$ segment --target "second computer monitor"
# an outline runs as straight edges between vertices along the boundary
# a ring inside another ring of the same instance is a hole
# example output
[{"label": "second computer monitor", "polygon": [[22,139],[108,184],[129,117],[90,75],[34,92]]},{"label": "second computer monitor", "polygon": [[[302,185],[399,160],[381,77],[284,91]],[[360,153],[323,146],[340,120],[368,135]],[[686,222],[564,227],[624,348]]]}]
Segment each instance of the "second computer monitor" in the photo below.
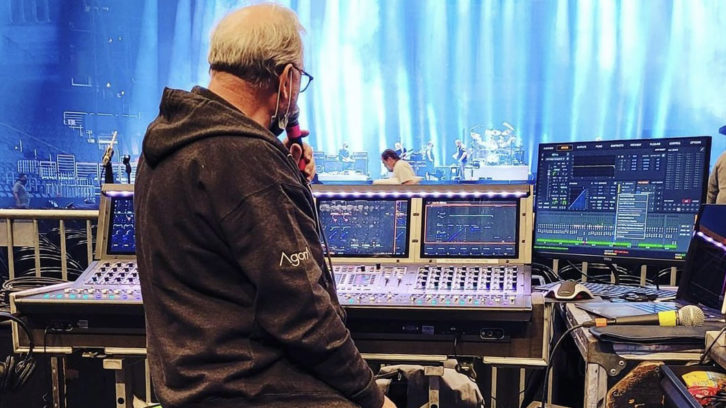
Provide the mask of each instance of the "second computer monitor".
[{"label": "second computer monitor", "polygon": [[710,154],[710,136],[660,139],[540,144],[535,201],[536,209],[534,247],[535,253],[541,256],[557,258],[578,258],[583,260],[624,262],[661,261],[670,263],[682,261],[685,257],[691,237],[696,214],[704,201]]}]

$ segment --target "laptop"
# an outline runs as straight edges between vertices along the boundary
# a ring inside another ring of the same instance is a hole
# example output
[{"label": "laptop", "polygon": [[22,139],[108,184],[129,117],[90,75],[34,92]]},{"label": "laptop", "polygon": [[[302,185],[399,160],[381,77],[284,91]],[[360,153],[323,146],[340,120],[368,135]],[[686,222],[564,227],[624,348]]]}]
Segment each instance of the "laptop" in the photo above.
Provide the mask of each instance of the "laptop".
[{"label": "laptop", "polygon": [[615,318],[647,314],[677,309],[687,305],[696,305],[703,309],[707,317],[722,317],[726,312],[726,304],[724,304],[724,290],[726,286],[726,205],[709,204],[701,207],[686,257],[686,261],[680,279],[675,301],[671,302],[588,302],[578,303],[577,307],[594,314],[607,318]]}]

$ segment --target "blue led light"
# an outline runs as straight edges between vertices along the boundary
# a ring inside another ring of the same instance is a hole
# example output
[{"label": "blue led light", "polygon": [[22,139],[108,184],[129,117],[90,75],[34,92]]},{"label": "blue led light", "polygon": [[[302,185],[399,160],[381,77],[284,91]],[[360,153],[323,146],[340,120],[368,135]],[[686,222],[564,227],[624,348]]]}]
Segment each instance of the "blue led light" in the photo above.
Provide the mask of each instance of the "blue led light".
[{"label": "blue led light", "polygon": [[134,195],[133,191],[107,191],[103,193],[105,194],[104,195],[111,197],[131,197]]},{"label": "blue led light", "polygon": [[444,192],[436,191],[407,191],[403,192],[393,191],[369,191],[363,192],[359,191],[329,190],[319,191],[315,190],[312,194],[316,197],[347,197],[358,198],[364,196],[368,198],[386,197],[397,198],[402,196],[409,197],[420,197],[424,198],[429,197],[436,198],[440,197],[455,198],[475,197],[502,198],[526,197],[529,193],[525,191],[449,191]]},{"label": "blue led light", "polygon": [[700,232],[696,232],[696,235],[702,238],[711,244],[719,248],[725,252],[726,252],[726,245],[723,243],[719,241],[715,240],[711,237],[699,231]]}]

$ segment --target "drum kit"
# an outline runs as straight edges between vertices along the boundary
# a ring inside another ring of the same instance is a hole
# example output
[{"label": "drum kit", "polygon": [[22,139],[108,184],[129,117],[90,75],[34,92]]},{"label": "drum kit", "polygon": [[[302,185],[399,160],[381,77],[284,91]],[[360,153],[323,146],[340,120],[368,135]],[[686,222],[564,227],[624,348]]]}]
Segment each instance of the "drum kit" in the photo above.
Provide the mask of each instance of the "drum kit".
[{"label": "drum kit", "polygon": [[524,150],[521,144],[517,143],[517,139],[511,126],[503,130],[495,129],[486,129],[483,137],[477,133],[471,133],[472,140],[470,150],[470,157],[484,165],[492,166],[501,165],[515,165],[524,164]]}]

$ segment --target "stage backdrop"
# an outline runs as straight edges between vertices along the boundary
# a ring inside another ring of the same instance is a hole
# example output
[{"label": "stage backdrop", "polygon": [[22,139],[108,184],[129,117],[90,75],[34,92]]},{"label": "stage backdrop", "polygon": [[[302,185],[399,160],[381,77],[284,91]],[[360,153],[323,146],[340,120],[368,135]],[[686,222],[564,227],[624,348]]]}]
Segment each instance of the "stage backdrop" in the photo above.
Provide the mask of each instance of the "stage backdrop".
[{"label": "stage backdrop", "polygon": [[[538,142],[701,135],[714,135],[713,161],[726,146],[726,136],[717,135],[718,127],[726,124],[726,43],[722,39],[726,24],[726,2],[719,0],[590,1],[586,0],[292,0],[280,2],[296,10],[305,28],[305,69],[316,78],[301,99],[301,123],[312,131],[309,142],[317,149],[334,155],[345,141],[352,151],[369,151],[371,176],[379,176],[378,155],[399,140],[410,150],[419,150],[429,141],[433,142],[438,165],[450,164],[456,138],[470,143],[470,133],[510,129],[525,150],[523,159],[534,167]],[[163,86],[187,89],[208,83],[207,53],[210,28],[228,11],[250,2],[222,0],[7,0],[0,8],[1,39],[0,86],[3,92],[0,113],[0,142],[6,145],[0,156],[0,184],[11,185],[18,170],[29,172],[36,193],[59,197],[88,194],[88,190],[64,189],[65,178],[85,179],[87,184],[97,183],[93,172],[114,129],[119,132],[116,160],[123,154],[138,158],[145,126],[154,118]],[[60,187],[45,186],[54,174]]]}]

